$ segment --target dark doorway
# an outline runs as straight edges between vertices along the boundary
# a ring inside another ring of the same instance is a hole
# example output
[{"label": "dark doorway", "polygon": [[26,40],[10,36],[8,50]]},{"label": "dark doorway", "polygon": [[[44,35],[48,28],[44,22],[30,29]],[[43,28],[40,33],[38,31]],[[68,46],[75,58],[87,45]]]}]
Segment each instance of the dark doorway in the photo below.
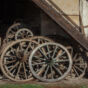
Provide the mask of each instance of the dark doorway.
[{"label": "dark doorway", "polygon": [[24,24],[26,24],[27,27],[33,31],[34,35],[38,35],[49,36],[55,36],[55,37],[57,40],[56,35],[58,38],[58,35],[63,36],[67,36],[66,33],[65,34],[63,30],[62,32],[62,28],[56,23],[47,15],[45,15],[47,14],[43,12],[42,9],[41,9],[35,4],[30,0],[1,0],[0,3],[0,35],[1,37],[5,37],[6,33],[6,30],[7,32],[9,26],[11,25],[16,21],[20,22]]},{"label": "dark doorway", "polygon": [[13,24],[14,21],[20,21],[25,24],[31,29],[32,29],[32,30],[36,35],[36,33],[39,34],[40,32],[40,25],[41,19],[40,12],[41,12],[40,8],[39,8],[30,0],[1,0],[0,3],[0,36],[5,36],[5,34],[8,28],[11,24]]}]

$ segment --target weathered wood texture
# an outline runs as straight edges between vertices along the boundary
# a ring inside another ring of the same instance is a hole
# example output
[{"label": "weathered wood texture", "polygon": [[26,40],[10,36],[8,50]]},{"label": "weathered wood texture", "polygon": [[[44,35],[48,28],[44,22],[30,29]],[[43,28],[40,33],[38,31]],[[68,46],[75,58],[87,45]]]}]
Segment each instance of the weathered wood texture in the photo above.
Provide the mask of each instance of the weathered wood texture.
[{"label": "weathered wood texture", "polygon": [[79,8],[80,10],[79,5],[80,7],[79,2],[79,0],[51,0],[51,2],[49,0],[47,0],[47,3],[50,3],[52,5],[51,3],[52,2],[64,12],[67,16],[71,18],[73,22],[74,22],[79,26],[80,26],[79,13]]},{"label": "weathered wood texture", "polygon": [[[64,31],[70,35],[75,41],[76,39],[76,43],[77,42],[83,47],[87,50],[88,50],[88,42],[86,38],[78,31],[79,29],[77,25],[73,22],[72,21],[72,20],[64,15],[60,14],[63,13],[61,9],[55,5],[53,4],[53,7],[51,5],[50,5],[46,2],[47,0],[31,0],[36,4],[45,12],[58,24],[62,27]],[[52,7],[58,8],[57,9],[59,10],[57,11]],[[50,1],[52,0],[49,0]],[[60,12],[62,13],[59,13]]]},{"label": "weathered wood texture", "polygon": [[83,25],[80,25],[83,27],[84,33],[85,36],[88,37],[88,1],[86,0],[80,0],[80,10],[81,20]]}]

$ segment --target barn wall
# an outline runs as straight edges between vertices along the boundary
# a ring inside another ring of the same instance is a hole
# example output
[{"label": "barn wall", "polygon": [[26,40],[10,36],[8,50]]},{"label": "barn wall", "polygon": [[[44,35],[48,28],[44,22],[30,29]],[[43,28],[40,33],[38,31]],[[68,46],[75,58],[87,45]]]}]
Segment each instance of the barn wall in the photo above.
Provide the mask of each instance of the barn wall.
[{"label": "barn wall", "polygon": [[[58,9],[56,8],[57,7],[61,9],[64,13],[66,15],[71,18],[73,22],[75,22],[79,27],[80,24],[79,19],[80,21],[79,16],[79,8],[80,10],[79,5],[79,0],[47,0],[47,2],[51,4],[51,6],[57,10],[58,12]],[[57,6],[55,7],[56,6],[53,6],[53,4]]]},{"label": "barn wall", "polygon": [[55,35],[59,36],[58,35],[63,37],[66,36],[68,37],[64,31],[63,31],[61,26],[60,26],[56,23],[48,16],[43,12],[41,12],[41,35],[46,36],[57,36]]}]

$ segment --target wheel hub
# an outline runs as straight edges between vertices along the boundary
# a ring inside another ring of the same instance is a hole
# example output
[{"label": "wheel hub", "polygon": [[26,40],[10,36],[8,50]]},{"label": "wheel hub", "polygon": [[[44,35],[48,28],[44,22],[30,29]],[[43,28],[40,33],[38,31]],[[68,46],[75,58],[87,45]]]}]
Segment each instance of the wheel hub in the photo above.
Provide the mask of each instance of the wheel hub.
[{"label": "wheel hub", "polygon": [[26,62],[28,58],[28,55],[24,55],[22,58],[21,62]]},{"label": "wheel hub", "polygon": [[51,65],[49,66],[54,65],[54,61],[52,59],[48,59],[47,61],[46,59],[46,64]]},{"label": "wheel hub", "polygon": [[18,52],[17,57],[18,58],[20,62],[26,62],[27,58],[28,60],[28,55],[24,55],[22,52]]}]

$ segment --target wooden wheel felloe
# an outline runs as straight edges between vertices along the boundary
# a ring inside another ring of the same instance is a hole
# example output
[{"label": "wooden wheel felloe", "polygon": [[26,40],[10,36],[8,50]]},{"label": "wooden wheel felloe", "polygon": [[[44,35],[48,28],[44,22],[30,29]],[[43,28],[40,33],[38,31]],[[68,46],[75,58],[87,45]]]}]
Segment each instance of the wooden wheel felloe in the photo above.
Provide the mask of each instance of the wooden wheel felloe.
[{"label": "wooden wheel felloe", "polygon": [[9,27],[7,31],[6,36],[8,36],[12,33],[16,32],[17,30],[17,28],[18,30],[20,25],[21,27],[21,23],[17,23],[13,24]]},{"label": "wooden wheel felloe", "polygon": [[67,50],[69,50],[72,56],[73,63],[71,71],[69,75],[66,79],[70,80],[74,79],[78,79],[82,78],[85,74],[87,66],[86,61],[82,58],[84,58],[82,54],[81,53],[81,52],[76,51],[75,53],[72,47],[71,47]]},{"label": "wooden wheel felloe", "polygon": [[32,37],[33,35],[32,31],[26,28],[21,28],[23,29],[19,29],[16,34],[15,36],[15,40],[22,39],[27,39]]},{"label": "wooden wheel felloe", "polygon": [[42,36],[34,36],[30,38],[30,40],[35,41],[39,44],[41,44],[49,42],[54,42],[54,41],[46,37]]},{"label": "wooden wheel felloe", "polygon": [[0,63],[1,69],[4,75],[8,78],[14,81],[19,82],[25,82],[33,79],[32,76],[31,72],[30,71],[29,64],[28,62],[29,56],[32,50],[38,45],[37,43],[30,40],[25,39],[21,39],[23,40],[20,40],[13,42],[6,47],[3,51],[2,56],[1,54],[1,59]]},{"label": "wooden wheel felloe", "polygon": [[29,58],[29,63],[30,69],[34,77],[40,80],[40,81],[51,82],[55,82],[61,80],[66,77],[69,72],[70,72],[72,65],[72,60],[71,56],[66,48],[60,44],[56,43],[52,43],[52,42],[50,43],[46,43],[42,44],[34,49]]}]

